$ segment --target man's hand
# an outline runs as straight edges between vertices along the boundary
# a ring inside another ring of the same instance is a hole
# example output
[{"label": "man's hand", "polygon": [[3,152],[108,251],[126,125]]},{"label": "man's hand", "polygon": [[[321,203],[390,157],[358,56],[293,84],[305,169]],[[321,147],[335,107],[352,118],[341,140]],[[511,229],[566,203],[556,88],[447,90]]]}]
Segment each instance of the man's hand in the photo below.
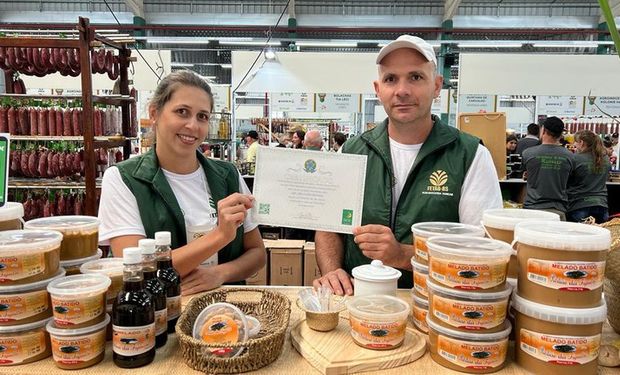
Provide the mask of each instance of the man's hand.
[{"label": "man's hand", "polygon": [[235,238],[237,229],[243,222],[246,217],[248,209],[252,208],[255,199],[249,195],[245,195],[238,193],[234,193],[218,202],[218,225],[217,229],[222,235],[227,243],[231,241]]},{"label": "man's hand", "polygon": [[221,272],[218,273],[217,266],[204,268],[200,267],[197,268],[186,277],[183,280],[181,284],[181,289],[182,295],[189,295],[208,290],[214,289],[219,287],[226,281],[222,279]]},{"label": "man's hand", "polygon": [[353,295],[353,286],[351,277],[342,269],[338,269],[333,271],[332,271],[313,281],[313,286],[317,289],[323,286],[330,288],[334,293],[340,296],[345,295]]},{"label": "man's hand", "polygon": [[365,256],[371,259],[376,259],[380,260],[386,265],[399,268],[407,268],[412,254],[408,254],[404,253],[400,243],[396,239],[390,228],[382,225],[369,224],[364,226],[353,228],[354,240]]}]

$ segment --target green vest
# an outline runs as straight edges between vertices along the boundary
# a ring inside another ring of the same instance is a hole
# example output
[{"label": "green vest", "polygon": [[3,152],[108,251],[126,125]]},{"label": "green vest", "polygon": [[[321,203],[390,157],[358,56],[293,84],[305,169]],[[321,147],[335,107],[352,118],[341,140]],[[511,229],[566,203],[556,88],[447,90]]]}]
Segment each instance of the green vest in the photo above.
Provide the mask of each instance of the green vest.
[{"label": "green vest", "polygon": [[[125,183],[137,200],[140,215],[147,238],[153,238],[156,231],[171,231],[172,249],[181,247],[187,244],[185,223],[182,211],[174,194],[158,162],[154,147],[144,155],[126,160],[116,165]],[[211,196],[216,206],[218,201],[239,190],[239,179],[237,169],[230,163],[205,158],[200,152],[196,152],[197,157],[206,174]],[[243,253],[243,225],[237,229],[237,234],[234,240],[218,252],[218,263],[224,263],[237,258]]]},{"label": "green vest", "polygon": [[[362,224],[379,224],[390,227],[397,241],[404,244],[412,244],[411,226],[417,222],[436,221],[459,222],[458,212],[462,186],[467,172],[474,159],[479,143],[479,139],[441,123],[437,117],[433,116],[433,127],[428,137],[422,146],[409,174],[397,204],[396,211],[392,213],[392,189],[395,179],[393,171],[388,134],[387,119],[377,127],[347,141],[343,146],[343,153],[368,155],[367,163]],[[349,274],[354,267],[370,263],[370,259],[365,257],[353,240],[353,235],[344,235],[344,258],[343,267]],[[399,280],[399,288],[412,288],[412,271],[400,270],[404,274]]]}]

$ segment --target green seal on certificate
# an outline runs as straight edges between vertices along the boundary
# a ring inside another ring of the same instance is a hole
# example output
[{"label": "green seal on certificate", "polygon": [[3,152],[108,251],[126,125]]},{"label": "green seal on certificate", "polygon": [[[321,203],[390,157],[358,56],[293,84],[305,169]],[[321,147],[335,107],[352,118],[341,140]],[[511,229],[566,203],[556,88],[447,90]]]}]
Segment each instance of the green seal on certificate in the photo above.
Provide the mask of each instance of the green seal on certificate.
[{"label": "green seal on certificate", "polygon": [[352,225],[353,214],[353,210],[347,209],[343,209],[342,212],[342,219],[341,224],[344,225]]},{"label": "green seal on certificate", "polygon": [[316,161],[312,159],[309,159],[305,161],[304,166],[304,171],[308,173],[312,173],[316,172],[317,165]]},{"label": "green seal on certificate", "polygon": [[270,211],[270,204],[266,203],[260,203],[259,206],[259,214],[263,214],[268,215]]}]

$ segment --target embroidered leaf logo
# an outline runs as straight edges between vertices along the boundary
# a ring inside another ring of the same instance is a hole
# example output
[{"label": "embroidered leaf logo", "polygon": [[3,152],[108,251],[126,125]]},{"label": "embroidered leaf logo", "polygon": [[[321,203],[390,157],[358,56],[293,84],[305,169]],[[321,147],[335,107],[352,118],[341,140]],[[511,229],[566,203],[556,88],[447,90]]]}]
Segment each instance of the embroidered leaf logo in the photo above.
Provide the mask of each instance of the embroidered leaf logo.
[{"label": "embroidered leaf logo", "polygon": [[439,187],[443,186],[447,183],[448,179],[448,176],[446,172],[441,170],[434,171],[431,175],[429,180],[431,185]]}]

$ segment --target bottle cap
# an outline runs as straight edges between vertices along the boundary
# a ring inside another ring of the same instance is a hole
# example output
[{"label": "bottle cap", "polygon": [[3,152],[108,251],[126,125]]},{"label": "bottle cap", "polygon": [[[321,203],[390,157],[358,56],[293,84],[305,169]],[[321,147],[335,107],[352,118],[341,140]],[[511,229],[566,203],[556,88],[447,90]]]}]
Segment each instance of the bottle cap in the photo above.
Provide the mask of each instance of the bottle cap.
[{"label": "bottle cap", "polygon": [[156,245],[170,245],[171,243],[171,233],[167,231],[161,231],[155,233],[155,237]]},{"label": "bottle cap", "polygon": [[156,241],[153,239],[142,239],[138,241],[138,245],[141,250],[142,255],[150,255],[155,253],[156,249]]},{"label": "bottle cap", "polygon": [[137,247],[128,247],[130,248],[125,248],[123,251],[123,264],[128,265],[135,264],[139,264],[142,262],[141,249]]}]

